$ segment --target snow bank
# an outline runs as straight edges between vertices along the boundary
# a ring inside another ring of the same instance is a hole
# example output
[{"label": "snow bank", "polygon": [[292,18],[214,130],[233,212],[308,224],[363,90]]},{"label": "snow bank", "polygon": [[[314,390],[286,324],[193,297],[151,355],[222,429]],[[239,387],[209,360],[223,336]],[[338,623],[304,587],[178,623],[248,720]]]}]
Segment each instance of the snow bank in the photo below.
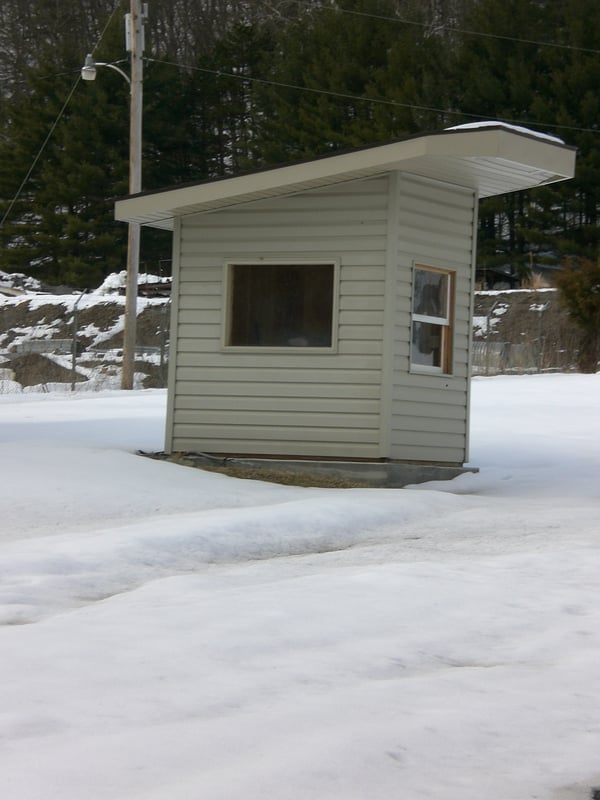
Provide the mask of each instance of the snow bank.
[{"label": "snow bank", "polygon": [[296,799],[345,800],[416,798],[459,800],[585,799],[599,783],[600,597],[597,574],[600,455],[600,374],[483,378],[473,381],[472,460],[482,471],[447,482],[395,490],[305,489],[230,478],[137,456],[134,451],[160,448],[164,423],[164,392],[105,393],[92,396],[0,396],[0,455],[6,468],[0,485],[3,519],[0,541],[0,648],[0,783],[4,796],[21,800],[85,800]]}]

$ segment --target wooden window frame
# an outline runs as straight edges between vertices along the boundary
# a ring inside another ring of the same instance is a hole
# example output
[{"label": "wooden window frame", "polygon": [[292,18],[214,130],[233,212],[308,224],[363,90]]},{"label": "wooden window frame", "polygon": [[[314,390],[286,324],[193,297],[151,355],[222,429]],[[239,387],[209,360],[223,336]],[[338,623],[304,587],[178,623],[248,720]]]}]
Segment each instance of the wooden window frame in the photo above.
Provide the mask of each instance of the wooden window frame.
[{"label": "wooden window frame", "polygon": [[[422,264],[415,264],[413,268],[413,288],[411,304],[411,322],[410,363],[411,371],[421,373],[448,375],[452,373],[453,361],[454,318],[456,271]],[[425,313],[415,310],[417,274],[419,271],[442,276],[446,278],[446,284],[444,308],[438,313]],[[439,363],[425,364],[415,359],[415,341],[418,337],[417,327],[426,325],[439,330],[439,356],[433,358]]]}]

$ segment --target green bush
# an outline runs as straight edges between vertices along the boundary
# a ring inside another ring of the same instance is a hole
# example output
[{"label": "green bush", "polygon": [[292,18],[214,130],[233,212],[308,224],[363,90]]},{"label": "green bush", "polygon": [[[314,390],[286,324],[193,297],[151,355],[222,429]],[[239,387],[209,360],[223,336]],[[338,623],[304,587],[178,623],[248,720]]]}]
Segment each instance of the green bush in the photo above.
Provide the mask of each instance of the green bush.
[{"label": "green bush", "polygon": [[561,299],[571,317],[579,328],[581,337],[579,345],[578,366],[582,373],[593,373],[597,371],[600,354],[600,256],[596,262],[586,259],[565,261],[556,281],[561,294]]}]

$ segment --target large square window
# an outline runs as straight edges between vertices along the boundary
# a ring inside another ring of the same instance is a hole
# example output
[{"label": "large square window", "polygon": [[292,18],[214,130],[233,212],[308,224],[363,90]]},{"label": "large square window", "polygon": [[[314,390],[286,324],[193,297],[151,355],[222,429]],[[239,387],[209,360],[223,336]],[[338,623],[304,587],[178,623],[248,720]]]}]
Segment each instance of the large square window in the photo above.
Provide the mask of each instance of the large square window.
[{"label": "large square window", "polygon": [[229,293],[228,326],[226,340],[228,346],[242,347],[331,348],[333,344],[335,265],[330,263],[260,264],[229,264]]},{"label": "large square window", "polygon": [[449,271],[420,266],[414,268],[412,321],[411,365],[419,370],[450,373],[452,364],[452,310],[454,289],[453,284],[454,274]]}]

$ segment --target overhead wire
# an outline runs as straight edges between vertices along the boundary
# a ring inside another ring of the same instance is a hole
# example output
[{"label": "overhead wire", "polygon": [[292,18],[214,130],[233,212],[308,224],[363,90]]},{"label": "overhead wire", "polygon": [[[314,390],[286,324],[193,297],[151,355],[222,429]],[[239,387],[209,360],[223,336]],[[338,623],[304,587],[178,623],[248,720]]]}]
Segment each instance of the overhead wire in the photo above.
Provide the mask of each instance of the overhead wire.
[{"label": "overhead wire", "polygon": [[[375,98],[291,84],[268,79],[245,76],[239,74],[205,68],[188,66],[158,59],[146,58],[146,61],[168,65],[183,69],[222,75],[244,81],[355,101],[391,106],[479,120],[486,119],[482,115],[390,100],[383,98]],[[451,25],[442,24],[435,30],[444,30],[466,35],[508,41],[515,43],[582,52],[596,55],[600,54],[600,49],[583,47],[555,42],[523,38],[466,29]],[[2,228],[28,181],[62,117],[81,79],[79,73],[63,105],[38,151],[28,171],[0,222]],[[369,18],[425,28],[431,28],[431,24],[396,16],[386,15],[311,2],[307,0],[295,0],[296,4],[311,8],[317,8],[365,18]],[[543,123],[540,127],[598,134],[598,129],[573,126],[561,124]],[[97,50],[119,7],[118,4],[113,10],[92,50],[92,54]],[[518,119],[505,118],[501,121],[512,124],[531,125],[531,122]]]},{"label": "overhead wire", "polygon": [[308,0],[293,0],[296,4],[311,8],[317,8],[355,16],[370,18],[420,27],[440,31],[444,30],[465,35],[508,41],[516,43],[583,52],[593,54],[600,55],[600,48],[589,48],[557,42],[550,42],[541,40],[527,39],[488,32],[476,31],[442,23],[438,25],[418,21],[399,16],[387,15],[345,8],[337,5],[333,6],[317,3],[313,3]]},{"label": "overhead wire", "polygon": [[[68,94],[63,104],[33,160],[27,172],[15,194],[12,198],[0,222],[0,228],[3,227],[19,197],[30,178],[37,164],[63,116],[81,79],[80,72],[77,77]],[[91,52],[95,52],[102,40],[115,14],[119,8],[118,4],[113,10],[100,35]]]},{"label": "overhead wire", "polygon": [[[254,83],[344,99],[349,100],[436,113],[450,116],[470,118],[476,120],[486,120],[490,117],[461,111],[401,102],[384,98],[378,98],[298,85],[269,79],[244,75],[220,69],[213,69],[202,67],[196,67],[159,59],[145,58],[146,62],[171,66],[188,71],[197,71],[235,79],[243,82]],[[510,124],[523,125],[574,131],[598,134],[600,130],[592,128],[586,128],[553,123],[538,123],[512,118],[503,118],[498,120]]]},{"label": "overhead wire", "polygon": [[0,221],[1,228],[10,214],[35,168],[44,150],[52,136],[64,113],[78,84],[78,79],[71,89],[63,105],[38,151],[31,164],[17,191],[11,201],[5,213]]}]

